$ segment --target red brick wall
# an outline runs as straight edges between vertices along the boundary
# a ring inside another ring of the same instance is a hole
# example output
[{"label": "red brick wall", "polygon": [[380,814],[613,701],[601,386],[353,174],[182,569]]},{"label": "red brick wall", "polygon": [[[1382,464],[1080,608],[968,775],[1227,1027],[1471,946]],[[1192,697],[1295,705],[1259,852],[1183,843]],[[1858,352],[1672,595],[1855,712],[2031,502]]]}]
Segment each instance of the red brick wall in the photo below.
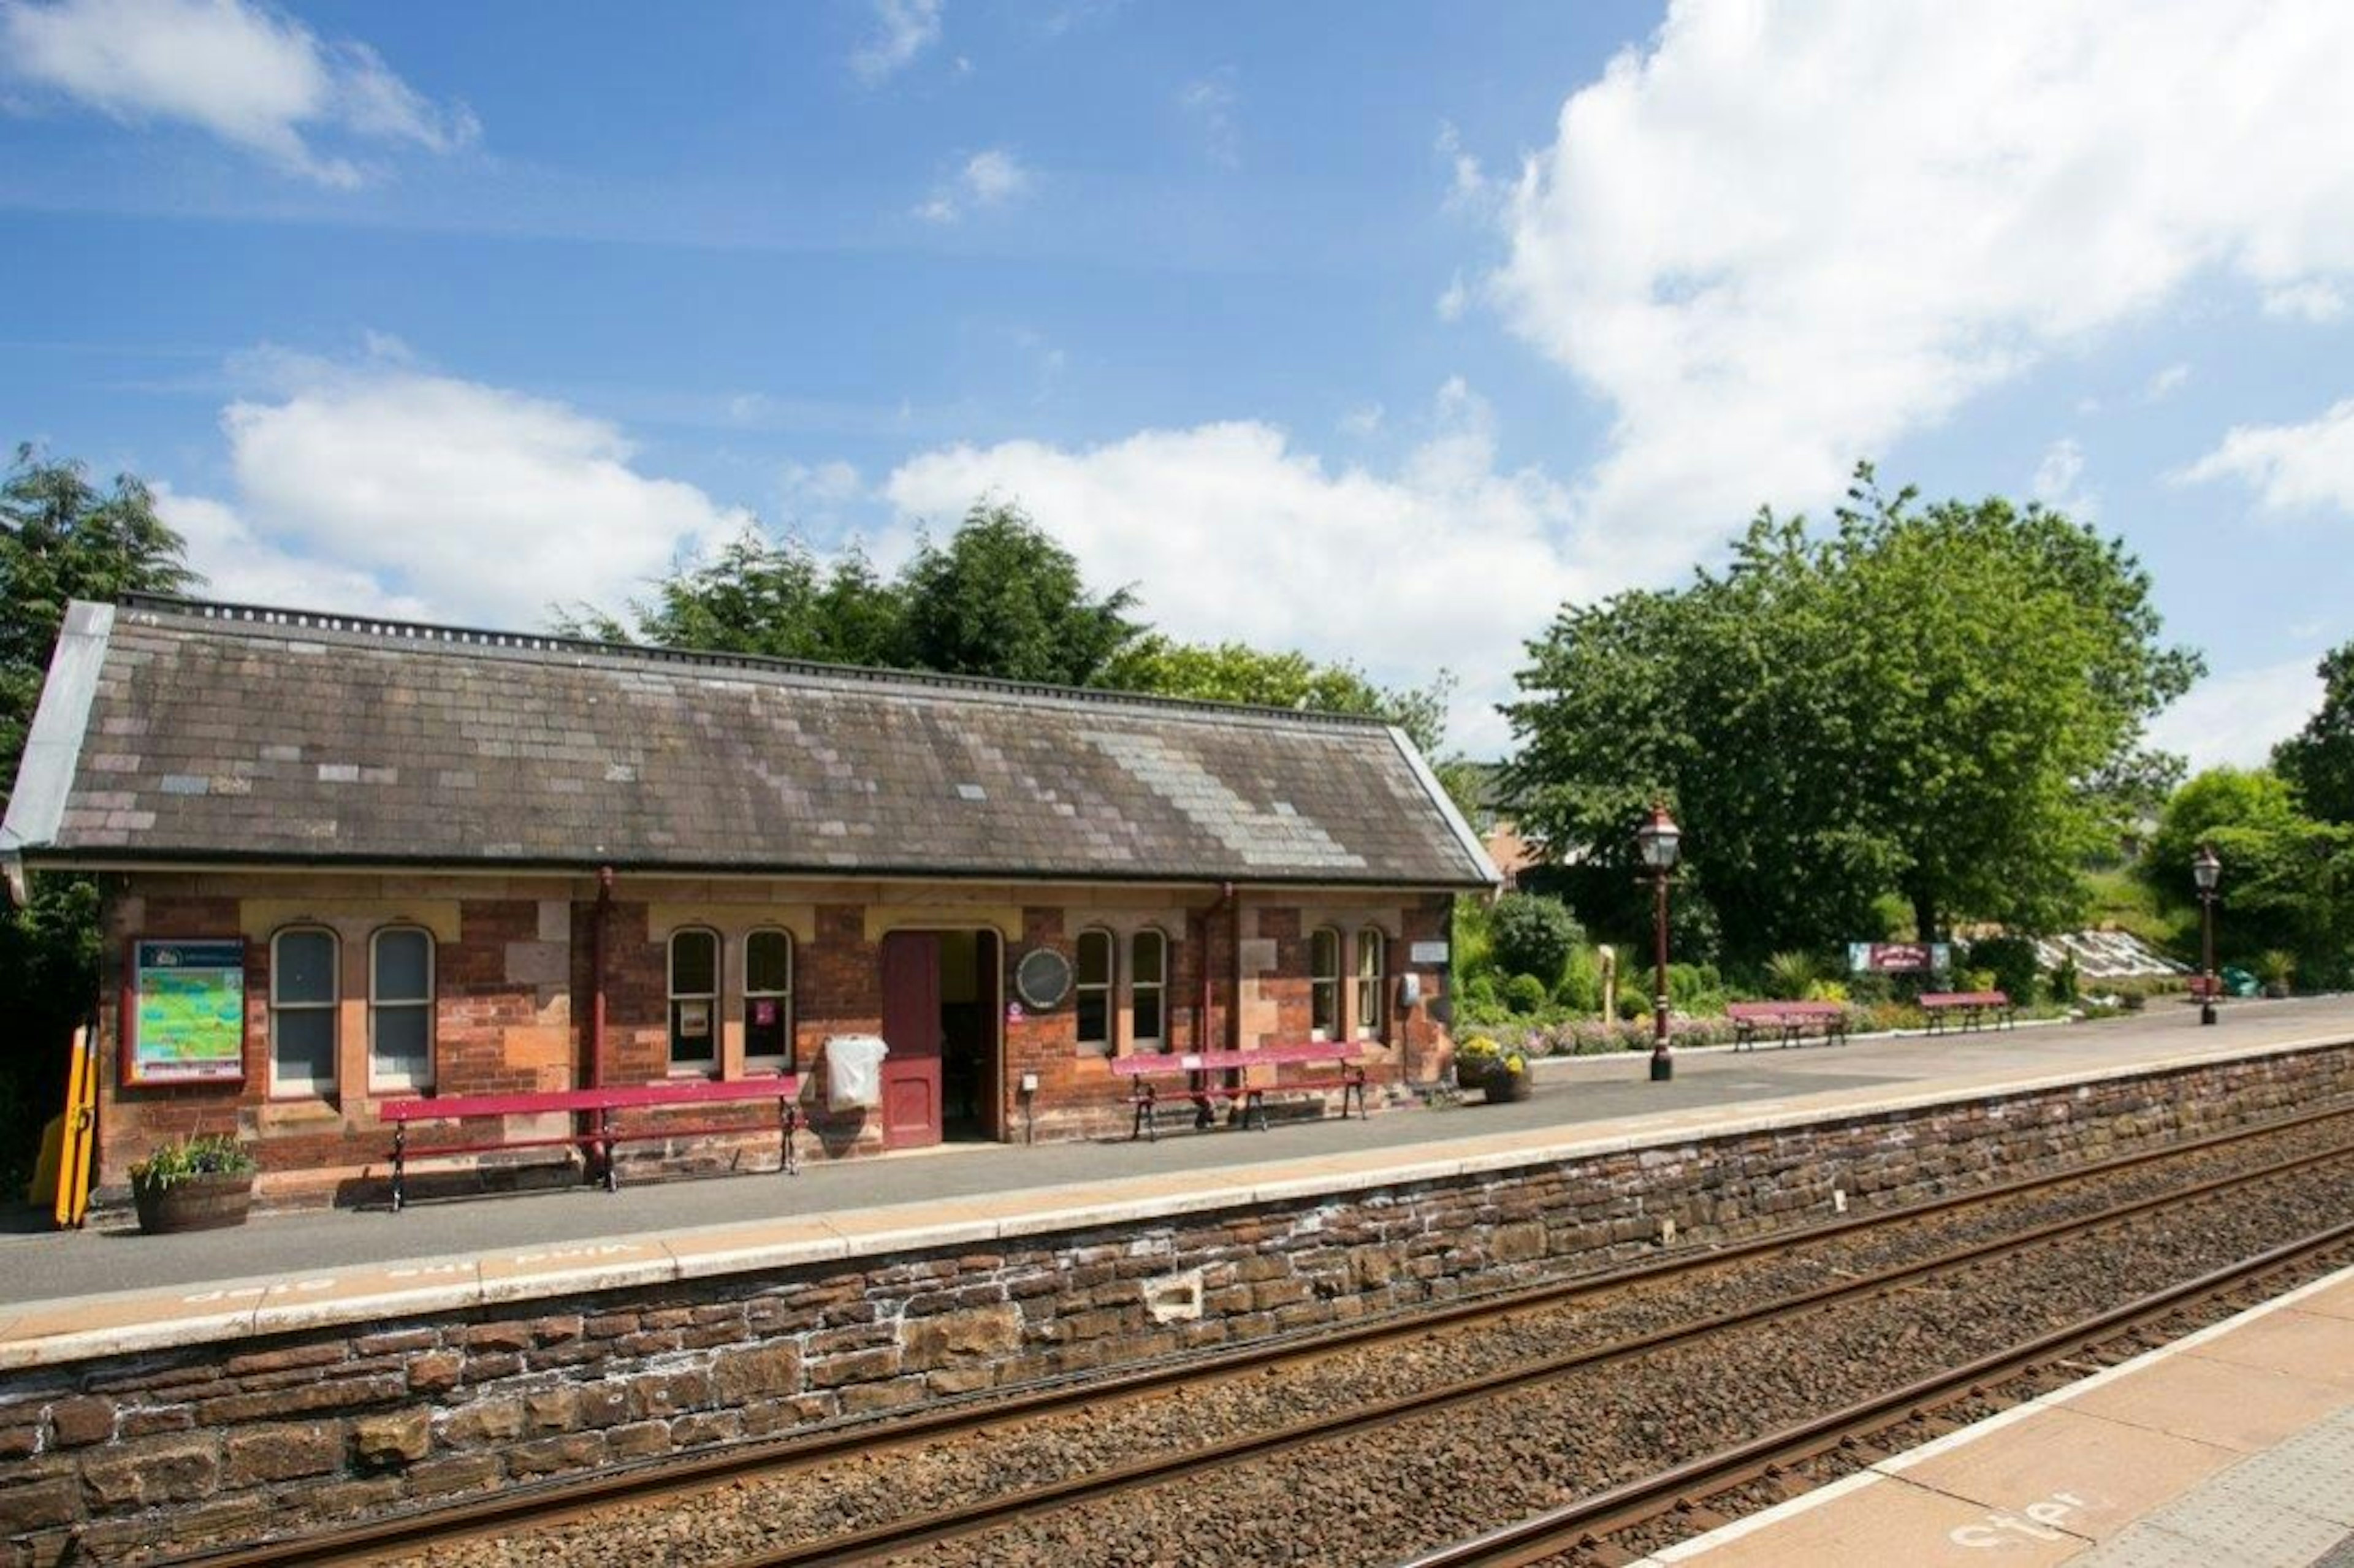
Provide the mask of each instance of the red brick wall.
[{"label": "red brick wall", "polygon": [[[1300,908],[1256,895],[1242,911],[1177,894],[1160,910],[1144,891],[1117,921],[1087,908],[1044,904],[1024,906],[1018,938],[997,943],[1002,1138],[1096,1136],[1127,1126],[1129,1086],[1100,1055],[1077,1051],[1072,1002],[1012,1017],[1016,965],[1032,949],[1049,947],[1074,959],[1077,932],[1101,921],[1131,932],[1144,917],[1167,938],[1164,1042],[1174,1052],[1307,1037],[1309,931]],[[565,907],[524,896],[457,897],[459,939],[436,943],[436,1093],[459,1095],[565,1088],[589,1082],[596,901],[577,896]],[[381,1178],[389,1142],[365,1083],[344,1083],[334,1105],[272,1103],[269,1097],[270,944],[248,938],[244,1085],[125,1087],[111,1066],[103,1090],[101,1186],[120,1190],[132,1164],[164,1138],[235,1129],[254,1144],[267,1173],[342,1171],[355,1180],[343,1195],[364,1196]],[[824,1108],[822,1044],[831,1034],[880,1033],[882,1009],[880,943],[868,938],[866,906],[817,904],[811,938],[795,942],[793,1019],[807,1120],[825,1154],[841,1155],[880,1147],[875,1118]],[[648,902],[617,897],[606,912],[604,1081],[656,1082],[669,1074],[667,931],[651,930]],[[133,938],[226,936],[241,929],[239,898],[141,895],[135,877],[109,910],[101,1044],[114,1063],[125,951]],[[1365,895],[1356,922],[1403,926],[1404,939],[1389,941],[1384,974],[1393,995],[1410,942],[1445,938],[1449,901],[1443,895]],[[1237,1042],[1233,1001],[1237,939],[1274,944],[1274,969],[1248,975],[1276,1021]],[[1444,1037],[1424,1005],[1403,1020],[1416,1077],[1435,1072]],[[770,1125],[758,1106],[717,1114],[758,1135]],[[684,1152],[653,1144],[644,1157],[662,1162]],[[519,979],[536,953],[557,967]],[[317,897],[319,917],[337,917],[334,897]],[[1437,991],[1437,972],[1424,971],[1426,1000]],[[716,1118],[707,1108],[680,1115],[705,1125]],[[1377,1066],[1375,1082],[1396,1080],[1395,1066]],[[1018,1086],[1027,1073],[1038,1086],[1025,1100]],[[1200,1008],[1206,968],[1211,1006]]]}]

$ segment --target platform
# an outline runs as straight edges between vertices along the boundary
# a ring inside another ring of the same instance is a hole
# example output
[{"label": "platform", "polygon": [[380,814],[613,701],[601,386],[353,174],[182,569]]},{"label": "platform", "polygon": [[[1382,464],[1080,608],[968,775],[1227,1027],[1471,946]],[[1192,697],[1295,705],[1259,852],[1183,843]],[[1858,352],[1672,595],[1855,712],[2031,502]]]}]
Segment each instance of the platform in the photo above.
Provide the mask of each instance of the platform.
[{"label": "platform", "polygon": [[1642,1560],[1637,1568],[1879,1568],[1999,1563],[2025,1568],[2296,1568],[2354,1559],[2354,1270],[2349,1270],[1786,1503]]},{"label": "platform", "polygon": [[939,1246],[980,1245],[1013,1237],[1476,1172],[1706,1136],[1781,1127],[2354,1040],[2354,997],[2231,1004],[2217,1028],[2199,1028],[2195,1009],[2177,1004],[2112,1021],[1924,1036],[1860,1037],[1848,1046],[1681,1053],[1673,1082],[1649,1083],[1641,1054],[1540,1061],[1535,1097],[1522,1105],[1425,1109],[1140,1142],[950,1146],[929,1153],[813,1165],[795,1178],[775,1173],[420,1203],[398,1215],[382,1209],[266,1215],[236,1231],[142,1237],[126,1223],[77,1234],[24,1232],[0,1237],[0,1370],[334,1323]]}]

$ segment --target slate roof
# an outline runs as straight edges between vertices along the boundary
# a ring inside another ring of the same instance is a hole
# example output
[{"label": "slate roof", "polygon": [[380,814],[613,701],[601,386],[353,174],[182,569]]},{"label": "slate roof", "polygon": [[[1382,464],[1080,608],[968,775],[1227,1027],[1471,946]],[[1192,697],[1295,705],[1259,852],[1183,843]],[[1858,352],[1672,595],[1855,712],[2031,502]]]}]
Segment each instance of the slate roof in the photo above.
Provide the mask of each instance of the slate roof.
[{"label": "slate roof", "polygon": [[1478,887],[1496,874],[1404,735],[1374,721],[724,656],[136,596],[115,606],[75,605],[52,667],[0,845],[29,863],[102,864],[207,862],[656,868],[765,873]]}]

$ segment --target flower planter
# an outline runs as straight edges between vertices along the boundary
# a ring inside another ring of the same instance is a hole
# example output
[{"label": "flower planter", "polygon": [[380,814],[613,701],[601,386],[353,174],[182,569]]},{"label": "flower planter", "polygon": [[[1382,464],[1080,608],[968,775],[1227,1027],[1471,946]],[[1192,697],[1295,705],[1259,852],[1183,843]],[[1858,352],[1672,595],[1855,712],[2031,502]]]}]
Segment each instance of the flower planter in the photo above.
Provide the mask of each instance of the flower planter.
[{"label": "flower planter", "polygon": [[252,1172],[195,1174],[161,1188],[133,1181],[133,1194],[140,1229],[144,1234],[166,1234],[243,1225],[249,1216],[254,1178]]},{"label": "flower planter", "polygon": [[1529,1100],[1532,1092],[1532,1076],[1527,1070],[1512,1071],[1500,1068],[1486,1074],[1480,1082],[1487,1104],[1510,1103]]}]

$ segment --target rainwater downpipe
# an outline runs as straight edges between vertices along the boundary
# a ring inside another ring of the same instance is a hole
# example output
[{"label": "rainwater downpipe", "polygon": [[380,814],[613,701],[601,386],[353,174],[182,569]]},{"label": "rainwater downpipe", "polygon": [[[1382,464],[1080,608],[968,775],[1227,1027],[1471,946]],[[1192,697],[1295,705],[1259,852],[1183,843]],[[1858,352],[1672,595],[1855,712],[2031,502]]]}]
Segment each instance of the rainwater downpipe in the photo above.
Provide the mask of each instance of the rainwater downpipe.
[{"label": "rainwater downpipe", "polygon": [[1195,1053],[1199,1054],[1209,1049],[1209,1021],[1212,1001],[1210,943],[1215,918],[1218,913],[1231,904],[1235,895],[1233,883],[1221,884],[1219,898],[1201,916],[1199,954],[1199,992],[1193,1033]]},{"label": "rainwater downpipe", "polygon": [[604,1086],[608,1004],[607,983],[607,938],[616,875],[610,864],[599,868],[597,896],[592,915],[591,939],[591,993],[589,1028],[589,1087],[597,1088]]}]

